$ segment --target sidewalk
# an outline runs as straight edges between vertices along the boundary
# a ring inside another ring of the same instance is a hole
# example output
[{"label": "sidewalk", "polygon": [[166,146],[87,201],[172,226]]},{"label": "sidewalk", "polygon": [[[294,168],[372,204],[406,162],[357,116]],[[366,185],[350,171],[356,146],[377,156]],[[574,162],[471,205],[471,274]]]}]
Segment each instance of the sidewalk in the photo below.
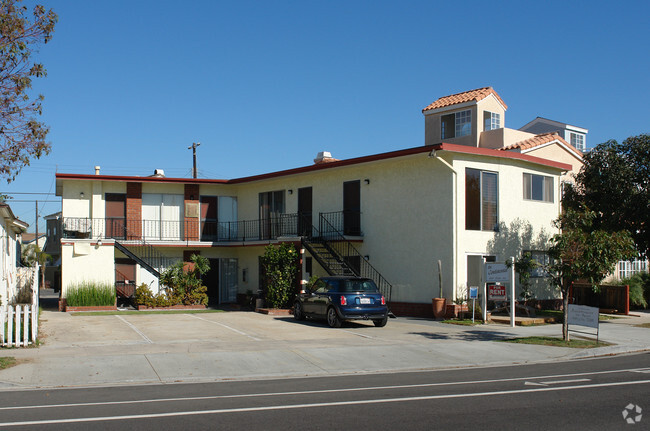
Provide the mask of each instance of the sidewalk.
[{"label": "sidewalk", "polygon": [[331,375],[487,366],[572,359],[650,350],[650,329],[634,325],[650,322],[650,312],[632,313],[639,317],[623,317],[600,323],[600,339],[616,345],[591,349],[578,349],[497,342],[505,338],[529,336],[561,336],[561,324],[514,328],[500,324],[469,326],[450,325],[425,319],[407,318],[390,319],[386,328],[377,328],[365,322],[349,324],[340,329],[329,328],[324,322],[295,322],[292,318],[268,316],[250,312],[232,312],[197,314],[150,315],[75,316],[54,311],[44,311],[41,317],[41,333],[43,344],[37,348],[1,350],[0,356],[15,356],[20,365],[0,371],[0,389],[6,390],[39,387],[85,386],[142,383],[196,382],[241,379]]}]

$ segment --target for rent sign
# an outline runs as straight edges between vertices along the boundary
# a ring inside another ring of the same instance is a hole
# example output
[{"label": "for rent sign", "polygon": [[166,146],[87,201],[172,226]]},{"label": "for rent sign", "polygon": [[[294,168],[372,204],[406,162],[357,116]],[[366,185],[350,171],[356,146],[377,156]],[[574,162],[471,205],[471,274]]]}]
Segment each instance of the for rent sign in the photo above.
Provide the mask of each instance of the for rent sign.
[{"label": "for rent sign", "polygon": [[492,284],[488,284],[488,299],[495,301],[506,301],[506,286],[504,285]]}]

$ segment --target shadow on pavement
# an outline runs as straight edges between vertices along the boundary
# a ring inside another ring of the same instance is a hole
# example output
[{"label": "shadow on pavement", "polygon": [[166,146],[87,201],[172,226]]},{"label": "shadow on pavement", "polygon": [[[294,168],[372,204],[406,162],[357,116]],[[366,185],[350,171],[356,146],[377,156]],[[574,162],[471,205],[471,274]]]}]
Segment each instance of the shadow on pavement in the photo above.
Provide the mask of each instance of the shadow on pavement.
[{"label": "shadow on pavement", "polygon": [[445,334],[430,332],[410,332],[410,334],[423,336],[430,339],[447,340],[476,341],[494,341],[506,339],[516,336],[513,334],[495,331],[471,330],[466,331],[450,334]]}]

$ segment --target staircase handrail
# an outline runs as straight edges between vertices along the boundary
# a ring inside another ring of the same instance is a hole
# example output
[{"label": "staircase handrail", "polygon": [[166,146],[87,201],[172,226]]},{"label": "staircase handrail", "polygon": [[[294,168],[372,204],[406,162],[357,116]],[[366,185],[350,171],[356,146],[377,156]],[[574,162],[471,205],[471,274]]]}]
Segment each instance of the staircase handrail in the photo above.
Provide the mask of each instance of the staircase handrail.
[{"label": "staircase handrail", "polygon": [[[351,256],[350,252],[352,252],[352,256],[359,257],[359,266],[358,271],[348,263],[347,266],[359,276],[369,278],[373,280],[384,294],[389,302],[392,292],[392,286],[381,274],[352,244],[344,235],[325,218],[323,213],[319,213],[319,226],[318,230],[322,241],[326,247],[337,254],[337,258],[347,263],[345,258]],[[336,248],[332,242],[345,243],[348,254],[344,255],[341,251]]]}]

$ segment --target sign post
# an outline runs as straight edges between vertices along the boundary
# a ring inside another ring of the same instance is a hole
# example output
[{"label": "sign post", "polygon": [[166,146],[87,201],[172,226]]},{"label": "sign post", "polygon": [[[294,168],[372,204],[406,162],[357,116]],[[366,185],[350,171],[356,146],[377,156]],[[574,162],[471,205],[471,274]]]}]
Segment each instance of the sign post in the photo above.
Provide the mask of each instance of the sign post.
[{"label": "sign post", "polygon": [[469,290],[469,296],[471,300],[472,298],[472,323],[474,323],[475,319],[475,306],[476,300],[478,296],[478,286],[471,286]]},{"label": "sign post", "polygon": [[511,309],[511,327],[515,328],[515,302],[516,298],[515,293],[515,258],[511,257],[512,264],[510,268],[511,269],[510,274],[510,289],[511,293],[510,297],[511,305],[510,303]]}]

